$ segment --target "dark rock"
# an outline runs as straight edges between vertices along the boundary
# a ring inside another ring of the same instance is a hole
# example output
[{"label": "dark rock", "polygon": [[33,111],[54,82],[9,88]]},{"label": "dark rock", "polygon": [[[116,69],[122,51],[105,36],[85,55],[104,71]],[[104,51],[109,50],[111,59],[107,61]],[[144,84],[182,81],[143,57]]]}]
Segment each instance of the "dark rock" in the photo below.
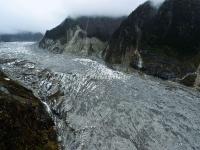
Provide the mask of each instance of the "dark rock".
[{"label": "dark rock", "polygon": [[12,150],[16,149],[23,150],[29,149],[30,150],[57,150],[59,149],[56,132],[54,128],[54,123],[51,119],[49,115],[45,110],[41,102],[37,98],[33,96],[32,92],[21,86],[17,83],[7,78],[0,72],[0,150]]},{"label": "dark rock", "polygon": [[[133,55],[135,51],[138,51],[140,55],[143,62],[143,66],[139,69],[143,70],[145,73],[163,78],[172,80],[175,78],[181,78],[187,74],[196,72],[197,69],[200,63],[200,0],[167,0],[158,8],[153,6],[150,1],[147,2],[138,7],[135,11],[133,11],[127,19],[123,21],[121,25],[112,36],[108,46],[104,52],[105,60],[110,63],[121,64],[125,59],[129,59],[127,65],[138,69],[137,67],[138,61],[136,61],[134,55]],[[130,57],[125,57],[128,55]]]}]

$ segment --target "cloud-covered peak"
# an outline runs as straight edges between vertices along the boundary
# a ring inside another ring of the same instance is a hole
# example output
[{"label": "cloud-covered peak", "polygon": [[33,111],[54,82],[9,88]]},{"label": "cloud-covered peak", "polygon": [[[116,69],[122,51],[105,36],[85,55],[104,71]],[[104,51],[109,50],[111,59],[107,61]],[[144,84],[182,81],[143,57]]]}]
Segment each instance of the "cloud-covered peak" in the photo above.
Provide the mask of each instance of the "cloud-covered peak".
[{"label": "cloud-covered peak", "polygon": [[[134,10],[137,6],[146,1],[144,0],[87,0],[0,0],[0,18],[1,22],[0,27],[0,33],[6,33],[24,31],[40,31],[45,32],[46,29],[50,29],[58,24],[68,16],[77,16],[90,15],[118,16],[127,15]],[[158,0],[154,0],[156,5]]]}]

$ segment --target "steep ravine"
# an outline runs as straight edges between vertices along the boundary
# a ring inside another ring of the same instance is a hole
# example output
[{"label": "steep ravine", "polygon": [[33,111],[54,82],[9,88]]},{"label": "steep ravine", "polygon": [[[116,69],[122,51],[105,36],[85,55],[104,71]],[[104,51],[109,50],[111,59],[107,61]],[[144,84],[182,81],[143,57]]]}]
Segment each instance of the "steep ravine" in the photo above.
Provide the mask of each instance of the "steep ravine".
[{"label": "steep ravine", "polygon": [[131,150],[159,150],[163,149],[178,150],[200,150],[200,109],[200,95],[198,91],[175,83],[167,82],[151,77],[137,74],[129,75],[109,69],[103,63],[86,58],[82,58],[75,56],[67,56],[63,54],[54,55],[43,50],[39,50],[34,47],[30,48],[27,44],[17,44],[11,45],[7,44],[1,45],[0,51],[1,67],[2,71],[10,78],[19,82],[27,88],[32,90],[36,96],[40,98],[46,105],[53,118],[58,131],[58,138],[61,142],[64,150],[76,150],[80,149],[91,150],[99,149],[112,150],[120,149]]}]

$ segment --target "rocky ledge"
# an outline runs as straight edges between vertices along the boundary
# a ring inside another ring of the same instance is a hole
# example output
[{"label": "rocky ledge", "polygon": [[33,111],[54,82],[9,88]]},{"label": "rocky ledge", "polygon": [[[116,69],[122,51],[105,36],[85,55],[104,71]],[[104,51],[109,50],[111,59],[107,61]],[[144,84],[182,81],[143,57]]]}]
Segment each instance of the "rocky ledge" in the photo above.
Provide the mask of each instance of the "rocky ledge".
[{"label": "rocky ledge", "polygon": [[2,73],[0,73],[0,132],[0,150],[16,149],[25,150],[25,149],[34,150],[57,150],[59,149],[56,132],[54,128],[54,123],[49,115],[46,111],[42,103],[32,93],[32,92],[21,86],[17,82],[13,81],[8,78]]}]

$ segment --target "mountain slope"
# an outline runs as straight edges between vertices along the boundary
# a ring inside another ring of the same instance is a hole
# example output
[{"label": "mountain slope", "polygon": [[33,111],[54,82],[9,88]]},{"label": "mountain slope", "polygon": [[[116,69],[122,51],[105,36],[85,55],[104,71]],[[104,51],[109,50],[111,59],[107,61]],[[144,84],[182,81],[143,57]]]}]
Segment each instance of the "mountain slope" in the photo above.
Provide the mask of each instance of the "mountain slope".
[{"label": "mountain slope", "polygon": [[[113,35],[109,43],[109,45],[104,52],[104,54],[106,61],[111,63],[118,64],[124,64],[128,67],[139,69],[143,71],[148,74],[160,77],[166,79],[177,80],[178,77],[180,79],[190,74],[194,75],[200,63],[200,0],[166,0],[159,8],[155,8],[150,1],[143,4],[130,14],[130,15],[121,25],[116,31]],[[192,81],[194,82],[195,77]]]},{"label": "mountain slope", "polygon": [[19,83],[10,79],[6,76],[0,71],[0,130],[0,150],[19,149],[30,149],[57,150],[59,149],[56,132],[54,128],[54,123],[47,112],[46,112],[45,108],[39,99],[36,98],[32,93],[32,92],[18,84]]},{"label": "mountain slope", "polygon": [[105,47],[106,43],[110,38],[115,29],[118,28],[121,22],[124,18],[124,17],[117,18],[103,17],[80,17],[76,19],[68,18],[62,23],[55,28],[49,31],[47,31],[44,37],[40,43],[40,47],[42,48],[46,48],[51,51],[57,53],[61,53],[64,51],[71,51],[79,53],[83,52],[84,53],[89,53],[98,52],[102,51]]}]

